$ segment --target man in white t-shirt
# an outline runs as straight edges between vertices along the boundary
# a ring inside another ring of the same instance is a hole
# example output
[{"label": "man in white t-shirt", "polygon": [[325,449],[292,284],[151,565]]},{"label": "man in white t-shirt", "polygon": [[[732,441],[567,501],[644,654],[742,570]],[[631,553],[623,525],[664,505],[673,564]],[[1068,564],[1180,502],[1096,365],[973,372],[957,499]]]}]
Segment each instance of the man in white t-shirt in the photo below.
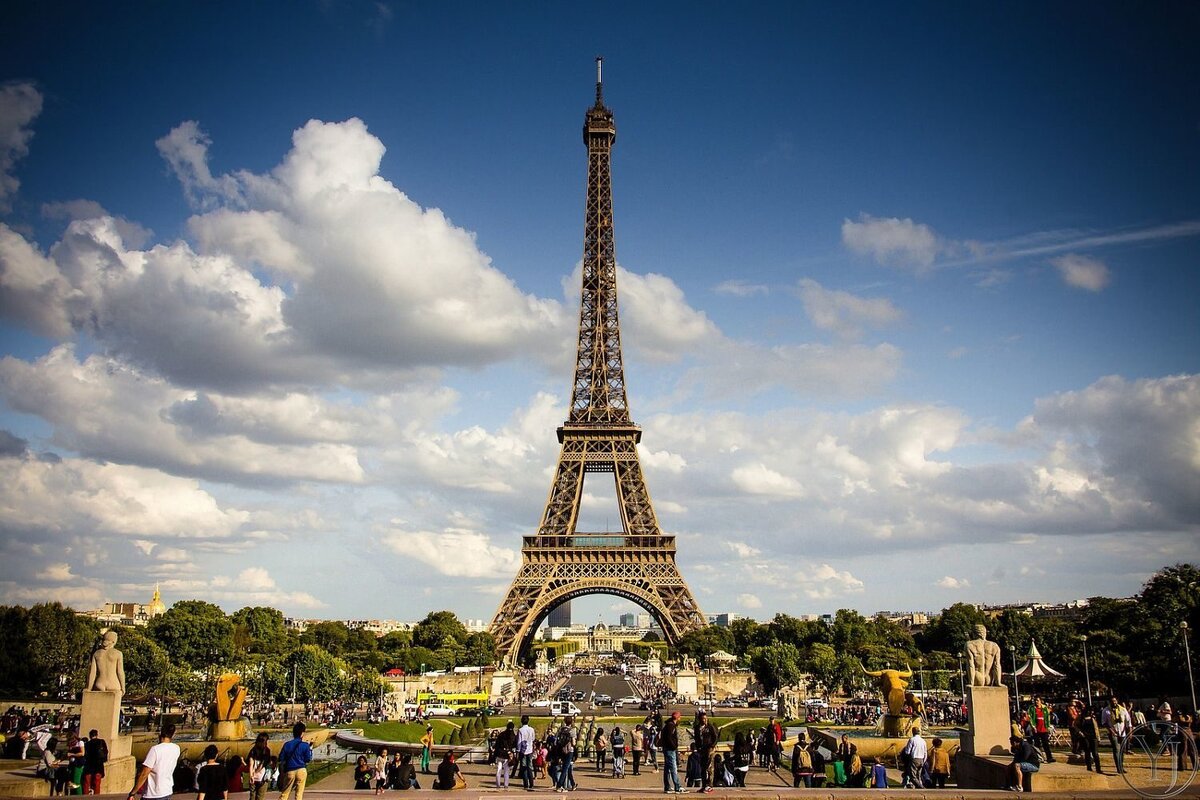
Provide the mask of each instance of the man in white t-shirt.
[{"label": "man in white t-shirt", "polygon": [[180,757],[180,747],[171,741],[175,731],[175,725],[170,722],[162,726],[159,743],[149,749],[133,788],[129,793],[127,800],[134,798],[143,787],[142,800],[160,800],[170,797],[174,791],[173,774]]}]

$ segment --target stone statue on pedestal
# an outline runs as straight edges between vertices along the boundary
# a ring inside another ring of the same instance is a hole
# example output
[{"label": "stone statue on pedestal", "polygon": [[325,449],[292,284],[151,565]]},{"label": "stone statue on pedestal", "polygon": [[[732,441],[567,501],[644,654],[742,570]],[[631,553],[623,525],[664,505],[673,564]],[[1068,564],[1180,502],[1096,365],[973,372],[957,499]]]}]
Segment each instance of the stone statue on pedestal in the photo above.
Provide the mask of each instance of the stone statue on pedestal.
[{"label": "stone statue on pedestal", "polygon": [[987,631],[985,625],[976,625],[975,629],[978,638],[968,642],[966,647],[969,675],[969,682],[971,686],[1002,686],[1001,669],[1001,655],[999,646],[994,642],[987,640]]},{"label": "stone statue on pedestal", "polygon": [[114,648],[118,638],[116,631],[110,630],[103,635],[101,647],[93,653],[89,667],[86,688],[91,691],[115,692],[119,698],[124,695],[126,685],[122,653]]}]

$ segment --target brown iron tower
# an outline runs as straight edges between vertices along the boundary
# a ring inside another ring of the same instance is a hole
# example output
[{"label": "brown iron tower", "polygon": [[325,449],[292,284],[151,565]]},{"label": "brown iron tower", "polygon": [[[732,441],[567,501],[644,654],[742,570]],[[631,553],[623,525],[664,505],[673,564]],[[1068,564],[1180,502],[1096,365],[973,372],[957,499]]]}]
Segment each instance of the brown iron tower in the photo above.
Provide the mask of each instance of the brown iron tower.
[{"label": "brown iron tower", "polygon": [[[514,665],[540,622],[560,603],[588,594],[614,594],[638,603],[655,617],[669,642],[674,643],[682,633],[705,626],[706,621],[675,563],[675,537],[661,533],[643,476],[636,447],[642,430],[631,421],[625,390],[618,312],[610,171],[612,146],[616,136],[614,116],[602,99],[602,60],[597,58],[596,102],[585,114],[583,137],[589,154],[583,255],[582,292],[577,354],[568,420],[557,431],[561,449],[551,490],[537,534],[523,537],[522,565],[490,625],[500,660]],[[576,531],[585,475],[610,472],[614,477],[622,528],[618,534]]]}]

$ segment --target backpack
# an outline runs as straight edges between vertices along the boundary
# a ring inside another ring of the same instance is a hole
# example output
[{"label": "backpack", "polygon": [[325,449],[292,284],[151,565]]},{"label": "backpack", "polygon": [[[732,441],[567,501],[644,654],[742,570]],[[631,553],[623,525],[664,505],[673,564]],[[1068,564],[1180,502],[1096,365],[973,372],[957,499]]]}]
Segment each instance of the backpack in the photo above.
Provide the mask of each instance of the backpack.
[{"label": "backpack", "polygon": [[559,732],[557,742],[558,747],[564,755],[569,755],[573,754],[575,749],[574,744],[574,737],[570,729],[564,728]]},{"label": "backpack", "polygon": [[797,754],[797,766],[800,771],[811,772],[813,767],[811,753],[806,749],[800,748]]},{"label": "backpack", "polygon": [[100,739],[97,748],[97,754],[99,762],[103,764],[107,762],[109,753],[107,744],[105,740]]}]

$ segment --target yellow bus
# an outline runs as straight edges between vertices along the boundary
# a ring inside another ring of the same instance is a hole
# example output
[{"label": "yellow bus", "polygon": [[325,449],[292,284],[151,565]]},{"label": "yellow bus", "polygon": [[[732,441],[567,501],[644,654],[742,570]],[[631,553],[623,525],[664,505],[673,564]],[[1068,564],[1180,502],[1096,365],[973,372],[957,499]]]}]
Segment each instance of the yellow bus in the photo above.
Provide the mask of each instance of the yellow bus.
[{"label": "yellow bus", "polygon": [[489,694],[481,692],[435,692],[425,690],[417,692],[417,703],[423,707],[432,704],[442,704],[449,707],[457,713],[465,709],[482,709],[488,705]]}]

